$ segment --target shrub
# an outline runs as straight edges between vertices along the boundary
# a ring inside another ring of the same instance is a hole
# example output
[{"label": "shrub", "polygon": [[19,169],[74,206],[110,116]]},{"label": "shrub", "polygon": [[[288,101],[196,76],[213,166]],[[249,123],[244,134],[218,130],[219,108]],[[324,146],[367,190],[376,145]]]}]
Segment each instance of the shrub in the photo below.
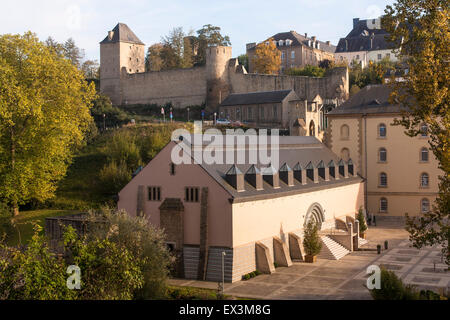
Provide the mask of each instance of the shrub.
[{"label": "shrub", "polygon": [[305,253],[308,255],[314,256],[320,253],[322,246],[321,240],[318,233],[318,227],[314,220],[310,219],[305,228],[304,233],[303,246],[304,244]]},{"label": "shrub", "polygon": [[0,201],[0,241],[4,236],[5,240],[13,231],[13,227],[11,219],[12,217],[11,209],[4,203]]},{"label": "shrub", "polygon": [[415,290],[413,286],[409,285],[404,285],[401,279],[397,277],[395,273],[381,266],[381,277],[380,281],[381,287],[380,289],[373,289],[369,291],[374,300],[416,300],[419,298],[419,294]]},{"label": "shrub", "polygon": [[131,175],[126,165],[122,162],[118,164],[114,161],[106,164],[101,170],[99,174],[99,179],[101,188],[103,192],[111,194],[115,194],[123,188],[131,179]]},{"label": "shrub", "polygon": [[124,163],[130,172],[136,170],[141,163],[141,158],[140,151],[136,143],[136,139],[134,135],[128,131],[119,131],[114,133],[111,139],[109,139],[105,146],[103,151],[107,157],[109,162]]},{"label": "shrub", "polygon": [[165,237],[163,231],[150,225],[146,217],[132,217],[122,211],[117,211],[107,208],[103,208],[100,212],[89,214],[88,221],[96,221],[100,216],[102,219],[102,223],[91,223],[89,234],[89,239],[107,239],[122,248],[126,248],[135,258],[141,261],[140,265],[140,269],[143,275],[143,286],[134,291],[134,297],[140,299],[150,299],[161,298],[165,296],[166,286],[166,282],[169,272],[169,268],[174,261],[165,244]]},{"label": "shrub", "polygon": [[358,211],[357,217],[356,217],[359,222],[359,230],[360,234],[362,234],[368,229],[365,218],[362,207]]},{"label": "shrub", "polygon": [[35,232],[27,247],[23,251],[14,247],[9,247],[0,242],[0,256],[0,299],[7,299],[28,300],[32,299],[39,300],[72,299],[76,297],[76,292],[67,288],[66,283],[66,272],[65,262],[50,251],[43,235],[39,234],[42,229],[39,225],[35,224],[34,229]]}]

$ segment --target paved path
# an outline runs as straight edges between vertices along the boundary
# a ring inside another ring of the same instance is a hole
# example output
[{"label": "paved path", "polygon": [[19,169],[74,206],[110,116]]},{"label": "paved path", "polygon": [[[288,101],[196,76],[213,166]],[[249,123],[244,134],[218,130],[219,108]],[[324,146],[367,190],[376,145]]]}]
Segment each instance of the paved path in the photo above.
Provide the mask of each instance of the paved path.
[{"label": "paved path", "polygon": [[[249,280],[225,284],[225,293],[233,296],[263,299],[350,299],[354,300],[363,299],[372,299],[366,287],[366,267],[373,264],[384,264],[388,269],[392,270],[407,282],[431,288],[436,291],[436,287],[445,287],[449,285],[449,273],[443,271],[443,265],[439,264],[435,267],[442,272],[434,272],[433,261],[438,259],[438,248],[431,248],[419,250],[409,247],[408,234],[401,226],[387,224],[370,228],[367,233],[367,238],[369,242],[365,247],[369,251],[361,251],[353,252],[339,260],[332,260],[320,259],[314,264],[299,262],[294,262],[293,266],[277,268],[275,273],[270,275],[261,275]],[[171,279],[170,284],[217,289],[217,283],[202,281],[178,279]],[[386,239],[389,243],[389,250],[384,250],[380,256],[376,251],[376,245],[380,243],[383,247]]]}]

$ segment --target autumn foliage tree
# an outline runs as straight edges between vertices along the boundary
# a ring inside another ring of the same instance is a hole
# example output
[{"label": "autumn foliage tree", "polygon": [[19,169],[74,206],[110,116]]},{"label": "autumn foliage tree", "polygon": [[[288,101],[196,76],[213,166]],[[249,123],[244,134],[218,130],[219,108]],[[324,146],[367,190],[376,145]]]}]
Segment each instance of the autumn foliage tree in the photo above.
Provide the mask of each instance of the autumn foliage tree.
[{"label": "autumn foliage tree", "polygon": [[448,243],[450,236],[449,216],[450,212],[450,119],[449,96],[450,71],[449,67],[450,55],[449,10],[450,0],[399,0],[391,6],[387,6],[382,22],[384,27],[390,34],[389,41],[400,46],[399,55],[404,59],[408,66],[408,73],[403,76],[404,81],[398,82],[392,82],[393,92],[390,100],[399,102],[408,108],[396,123],[405,127],[406,134],[413,137],[421,133],[426,124],[431,150],[439,163],[439,167],[442,171],[439,184],[439,193],[433,209],[418,219],[408,219],[408,231],[415,247],[438,244],[442,245],[447,264],[450,264],[450,254]]},{"label": "autumn foliage tree", "polygon": [[12,207],[14,216],[19,213],[19,206],[32,199],[42,201],[51,198],[54,194],[57,183],[65,174],[72,157],[74,149],[81,144],[92,120],[89,109],[95,96],[94,84],[88,84],[84,79],[84,75],[71,62],[38,40],[35,34],[29,32],[22,35],[0,35],[0,199]]},{"label": "autumn foliage tree", "polygon": [[253,58],[254,69],[257,73],[266,74],[277,74],[280,68],[281,62],[281,52],[277,48],[272,38],[268,40],[264,42],[262,42],[256,46],[255,50],[255,54]]}]

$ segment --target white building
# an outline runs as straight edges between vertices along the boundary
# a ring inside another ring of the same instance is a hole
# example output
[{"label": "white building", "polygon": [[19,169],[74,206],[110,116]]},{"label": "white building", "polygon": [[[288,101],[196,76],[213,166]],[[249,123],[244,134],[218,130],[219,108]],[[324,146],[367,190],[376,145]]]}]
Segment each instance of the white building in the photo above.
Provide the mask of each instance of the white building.
[{"label": "white building", "polygon": [[397,58],[392,46],[386,39],[387,31],[381,28],[381,18],[375,19],[360,20],[358,17],[353,20],[353,28],[349,34],[345,38],[341,38],[336,49],[335,56],[335,62],[360,63],[363,68],[364,68],[368,65],[369,61],[378,62],[385,58],[387,58],[392,61],[397,61]]}]

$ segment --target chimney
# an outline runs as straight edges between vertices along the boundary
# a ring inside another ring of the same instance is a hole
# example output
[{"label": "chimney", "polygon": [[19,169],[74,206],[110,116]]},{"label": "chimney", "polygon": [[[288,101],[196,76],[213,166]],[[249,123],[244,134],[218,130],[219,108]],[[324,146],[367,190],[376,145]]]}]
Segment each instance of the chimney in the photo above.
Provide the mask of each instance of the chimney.
[{"label": "chimney", "polygon": [[293,169],[294,173],[294,178],[298,181],[303,185],[307,185],[307,181],[306,170],[302,169],[300,163],[297,163],[294,167]]},{"label": "chimney", "polygon": [[306,39],[308,35],[307,33],[304,34],[305,36]]},{"label": "chimney", "polygon": [[337,180],[339,179],[339,175],[340,174],[336,173],[336,169],[335,162],[332,160],[331,159],[327,166],[328,167],[329,175],[330,176]]},{"label": "chimney", "polygon": [[319,49],[320,49],[320,44],[317,40],[316,44],[316,48]]},{"label": "chimney", "polygon": [[353,28],[357,28],[356,27],[359,21],[359,18],[354,18],[353,21]]},{"label": "chimney", "polygon": [[293,186],[294,184],[294,175],[292,169],[285,163],[284,163],[279,170],[279,178],[285,183],[289,186]]},{"label": "chimney", "polygon": [[234,165],[227,171],[226,176],[226,181],[234,188],[239,192],[241,191],[245,191],[244,182],[244,176],[242,172]]},{"label": "chimney", "polygon": [[316,40],[316,36],[312,36],[311,38],[314,43]]},{"label": "chimney", "polygon": [[314,166],[311,161],[310,161],[306,167],[305,166],[306,172],[307,177],[313,181],[314,183],[318,183],[319,182],[318,177],[318,169],[315,167]]},{"label": "chimney", "polygon": [[263,179],[274,188],[279,188],[279,175],[278,173],[273,166],[268,167],[263,169]]},{"label": "chimney", "polygon": [[343,176],[344,178],[348,178],[348,167],[344,160],[342,159],[341,159],[338,164],[339,170],[339,174]]},{"label": "chimney", "polygon": [[257,169],[253,164],[245,174],[245,180],[250,184],[257,190],[263,190],[263,182],[261,173],[258,168]]},{"label": "chimney", "polygon": [[114,33],[114,31],[108,31],[108,39],[111,40],[112,40]]},{"label": "chimney", "polygon": [[326,41],[326,44],[329,45],[330,45],[330,41]]}]

